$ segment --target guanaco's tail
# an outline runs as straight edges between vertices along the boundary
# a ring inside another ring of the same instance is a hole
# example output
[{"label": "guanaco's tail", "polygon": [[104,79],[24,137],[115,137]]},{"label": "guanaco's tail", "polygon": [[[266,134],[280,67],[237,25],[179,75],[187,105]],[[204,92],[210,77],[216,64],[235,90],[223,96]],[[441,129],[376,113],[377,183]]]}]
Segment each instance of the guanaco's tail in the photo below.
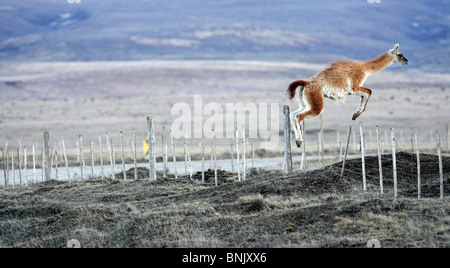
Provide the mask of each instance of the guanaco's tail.
[{"label": "guanaco's tail", "polygon": [[295,97],[296,93],[298,87],[302,87],[302,89],[307,85],[310,83],[307,81],[302,80],[298,80],[296,81],[295,81],[290,84],[288,89],[286,93],[289,97],[291,101],[294,97]]}]

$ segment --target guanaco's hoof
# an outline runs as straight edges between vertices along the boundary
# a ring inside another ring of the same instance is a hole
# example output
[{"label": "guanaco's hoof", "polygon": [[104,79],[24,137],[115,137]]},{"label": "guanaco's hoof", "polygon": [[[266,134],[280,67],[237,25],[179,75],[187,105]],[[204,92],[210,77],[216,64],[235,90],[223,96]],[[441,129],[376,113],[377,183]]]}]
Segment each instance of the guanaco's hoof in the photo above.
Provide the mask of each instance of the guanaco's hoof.
[{"label": "guanaco's hoof", "polygon": [[302,141],[300,140],[296,140],[296,144],[298,148],[301,148]]},{"label": "guanaco's hoof", "polygon": [[353,115],[352,120],[356,120],[359,116],[360,115],[356,113],[356,114]]}]

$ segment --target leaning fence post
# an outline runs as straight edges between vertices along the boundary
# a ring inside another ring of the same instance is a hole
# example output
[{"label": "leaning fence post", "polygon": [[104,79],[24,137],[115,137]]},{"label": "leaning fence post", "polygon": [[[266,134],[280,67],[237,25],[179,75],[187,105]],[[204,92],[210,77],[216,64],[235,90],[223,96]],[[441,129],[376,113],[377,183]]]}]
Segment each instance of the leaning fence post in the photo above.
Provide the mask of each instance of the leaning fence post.
[{"label": "leaning fence post", "polygon": [[345,165],[348,153],[349,146],[351,134],[352,127],[350,125],[349,127],[348,134],[347,138],[345,154],[344,153],[344,158],[343,162],[342,167],[340,178],[341,180],[343,177],[344,172],[345,168]]},{"label": "leaning fence post", "polygon": [[414,149],[416,154],[417,162],[417,177],[418,195],[418,199],[421,199],[421,178],[420,155],[418,141],[417,129],[415,129],[414,134]]},{"label": "leaning fence post", "polygon": [[364,136],[362,122],[360,122],[360,133],[361,143],[360,147],[361,151],[362,169],[363,181],[363,190],[366,191],[367,189],[366,178],[365,161],[365,149]]},{"label": "leaning fence post", "polygon": [[378,161],[379,167],[380,186],[380,193],[382,197],[384,194],[383,178],[382,161],[382,154],[381,141],[380,130],[378,125],[376,126],[377,144]]},{"label": "leaning fence post", "polygon": [[397,177],[396,158],[396,145],[395,132],[394,128],[392,128],[390,129],[391,133],[392,152],[393,167],[393,171],[394,189],[394,196],[396,199],[398,195],[397,182]]},{"label": "leaning fence post", "polygon": [[286,167],[286,173],[288,174],[293,172],[292,152],[291,143],[291,138],[290,117],[290,108],[288,105],[284,105],[283,109],[284,117],[284,140]]},{"label": "leaning fence post", "polygon": [[154,126],[153,117],[149,116],[147,116],[147,129],[149,140],[149,163],[150,167],[149,172],[149,177],[152,181],[157,179],[156,170],[156,160],[155,145]]},{"label": "leaning fence post", "polygon": [[439,163],[440,184],[440,199],[443,199],[444,197],[443,178],[443,167],[441,151],[441,144],[438,130],[436,130],[436,137],[437,151]]}]

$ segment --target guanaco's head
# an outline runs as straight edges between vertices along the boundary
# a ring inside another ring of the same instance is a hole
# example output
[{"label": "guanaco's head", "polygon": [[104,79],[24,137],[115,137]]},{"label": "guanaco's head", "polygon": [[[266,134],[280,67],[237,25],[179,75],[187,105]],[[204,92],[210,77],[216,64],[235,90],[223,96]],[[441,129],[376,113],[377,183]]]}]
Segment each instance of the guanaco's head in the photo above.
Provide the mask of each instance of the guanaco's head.
[{"label": "guanaco's head", "polygon": [[399,44],[396,44],[393,49],[390,50],[390,52],[393,56],[393,62],[403,64],[401,65],[406,65],[408,64],[408,60],[404,57],[403,52],[402,54],[399,50]]}]

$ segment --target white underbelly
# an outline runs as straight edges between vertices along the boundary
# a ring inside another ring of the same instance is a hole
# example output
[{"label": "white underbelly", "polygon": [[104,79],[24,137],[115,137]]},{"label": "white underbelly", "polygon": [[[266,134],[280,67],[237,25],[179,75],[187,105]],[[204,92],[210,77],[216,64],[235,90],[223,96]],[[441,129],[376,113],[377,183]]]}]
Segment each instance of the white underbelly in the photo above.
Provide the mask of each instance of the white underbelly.
[{"label": "white underbelly", "polygon": [[347,88],[335,88],[327,86],[324,86],[322,89],[324,96],[330,99],[337,100],[335,101],[345,102],[346,99],[350,92],[349,92]]},{"label": "white underbelly", "polygon": [[338,101],[343,102],[345,102],[346,99],[349,94],[351,94],[352,90],[352,84],[350,79],[348,79],[347,82],[347,87],[345,88],[338,88],[327,85],[322,86],[322,91],[324,95],[324,97]]}]

